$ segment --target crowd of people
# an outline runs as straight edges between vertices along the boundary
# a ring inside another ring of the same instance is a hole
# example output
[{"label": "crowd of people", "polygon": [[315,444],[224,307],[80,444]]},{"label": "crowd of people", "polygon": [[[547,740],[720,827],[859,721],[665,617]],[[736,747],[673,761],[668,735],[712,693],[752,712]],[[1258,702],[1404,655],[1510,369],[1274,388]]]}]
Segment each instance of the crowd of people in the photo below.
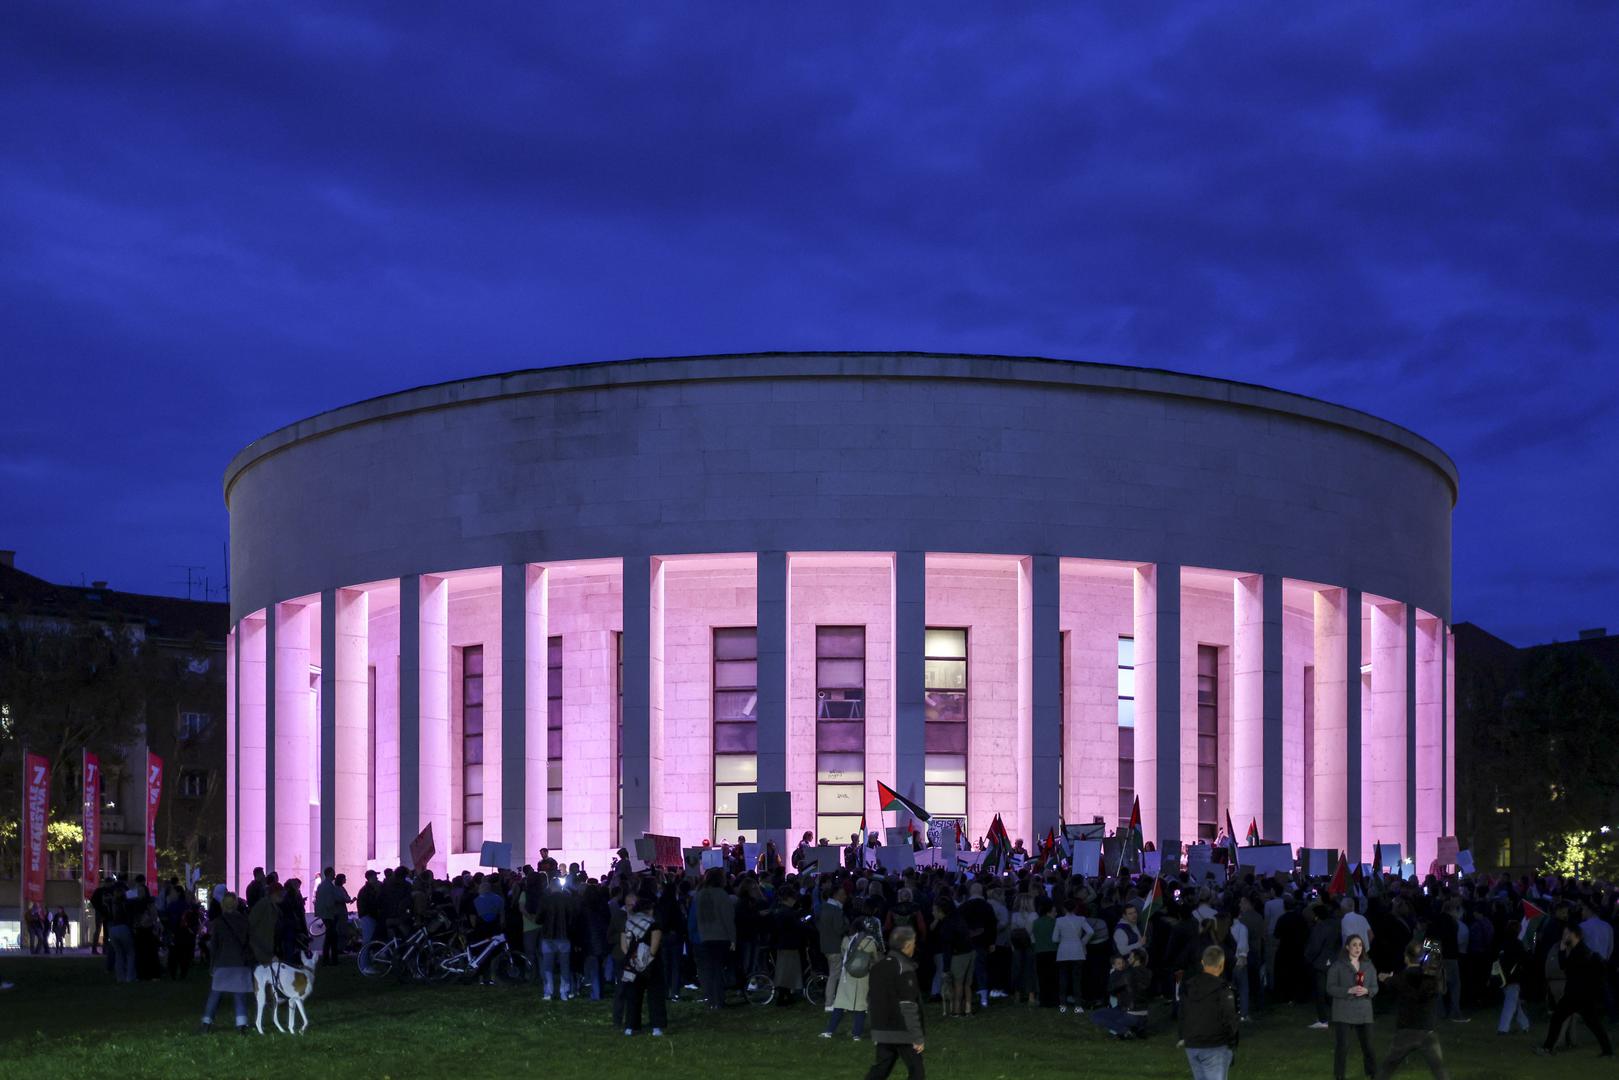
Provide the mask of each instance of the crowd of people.
[{"label": "crowd of people", "polygon": [[[668,1002],[693,993],[709,1009],[725,1008],[752,975],[768,976],[777,1006],[797,1006],[822,979],[823,1036],[873,1040],[883,1047],[876,1076],[902,1061],[921,1075],[924,1005],[955,1023],[992,1009],[1041,1008],[1081,1018],[1118,1040],[1178,1037],[1196,1077],[1224,1076],[1246,1021],[1280,1004],[1307,1004],[1315,1010],[1309,1028],[1332,1032],[1335,1077],[1344,1077],[1355,1056],[1366,1075],[1381,1075],[1409,1054],[1423,1055],[1434,1075],[1445,1075],[1435,1020],[1464,1023],[1490,1008],[1502,1037],[1531,1030],[1530,1007],[1544,1008],[1546,1031],[1536,1050],[1552,1054],[1575,1046],[1580,1021],[1603,1054],[1612,1052],[1604,1025],[1619,998],[1614,948],[1616,892],[1588,883],[1534,879],[1372,877],[1338,894],[1327,881],[1297,874],[1196,883],[1134,875],[1077,877],[1057,858],[1004,873],[916,868],[893,874],[857,860],[824,873],[777,864],[748,867],[730,847],[702,874],[636,869],[626,852],[599,878],[547,854],[521,870],[441,877],[400,868],[369,872],[354,894],[329,867],[316,882],[312,912],[301,882],[258,869],[239,900],[218,887],[205,914],[175,881],[150,894],[143,879],[107,881],[95,894],[97,936],[119,981],[185,975],[195,951],[219,950],[209,1021],[221,995],[246,991],[239,973],[220,981],[217,970],[298,959],[311,942],[311,913],[325,929],[322,952],[329,961],[443,917],[456,922],[473,943],[502,933],[524,956],[543,1000],[609,999],[614,1028],[661,1035],[669,1020]],[[1381,1055],[1371,1037],[1373,1016],[1386,1009],[1396,1017],[1397,1041]]]},{"label": "crowd of people", "polygon": [[55,938],[55,953],[59,955],[64,952],[69,930],[69,920],[64,908],[59,906],[51,913],[37,903],[29,906],[26,915],[26,926],[27,948],[30,955],[45,955],[51,951],[50,938]]}]

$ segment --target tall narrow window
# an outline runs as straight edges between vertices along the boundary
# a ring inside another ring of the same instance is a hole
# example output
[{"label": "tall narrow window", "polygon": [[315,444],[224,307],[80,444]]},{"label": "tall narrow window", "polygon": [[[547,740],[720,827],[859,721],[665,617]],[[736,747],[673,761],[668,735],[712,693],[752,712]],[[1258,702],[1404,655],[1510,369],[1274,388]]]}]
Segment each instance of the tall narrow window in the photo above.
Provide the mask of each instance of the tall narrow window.
[{"label": "tall narrow window", "polygon": [[1197,695],[1198,735],[1197,752],[1198,772],[1198,840],[1211,841],[1218,836],[1218,647],[1199,644]]},{"label": "tall narrow window", "polygon": [[929,813],[948,817],[965,818],[967,811],[968,724],[968,630],[961,628],[927,628],[925,632],[924,659],[924,755],[925,806]]},{"label": "tall narrow window", "polygon": [[624,800],[623,763],[623,691],[624,687],[623,632],[615,632],[613,636],[615,660],[614,695],[614,740],[613,759],[616,776],[617,800],[617,825],[614,835],[619,846],[627,846],[627,841],[624,837]]},{"label": "tall narrow window", "polygon": [[548,637],[547,703],[547,796],[548,818],[546,847],[559,850],[563,845],[562,810],[562,777],[563,769],[562,724],[563,702],[563,640],[560,635]]},{"label": "tall narrow window", "polygon": [[737,819],[737,796],[757,791],[757,627],[738,628],[717,628],[713,630],[714,841],[729,840],[739,835],[755,841],[754,831],[740,831]]},{"label": "tall narrow window", "polygon": [[483,838],[483,647],[465,646],[462,650],[462,682],[461,693],[462,715],[462,852],[475,852],[480,850]]},{"label": "tall narrow window", "polygon": [[377,756],[377,717],[376,713],[377,691],[376,667],[371,664],[368,668],[367,750],[367,781],[368,785],[367,800],[368,807],[367,822],[367,859],[376,859],[377,837],[377,791],[378,779]]},{"label": "tall narrow window", "polygon": [[1118,769],[1118,816],[1121,826],[1130,820],[1135,792],[1133,784],[1135,708],[1134,639],[1128,636],[1118,638],[1117,677]]},{"label": "tall narrow window", "polygon": [[817,626],[816,631],[816,667],[817,835],[841,840],[857,831],[864,804],[865,710],[865,626]]}]

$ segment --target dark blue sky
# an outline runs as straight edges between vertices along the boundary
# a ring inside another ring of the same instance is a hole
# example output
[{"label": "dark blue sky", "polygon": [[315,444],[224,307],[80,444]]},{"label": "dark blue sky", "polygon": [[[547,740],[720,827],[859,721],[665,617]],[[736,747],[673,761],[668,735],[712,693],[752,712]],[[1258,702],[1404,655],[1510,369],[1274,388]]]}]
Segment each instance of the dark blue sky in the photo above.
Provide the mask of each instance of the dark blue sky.
[{"label": "dark blue sky", "polygon": [[191,562],[222,578],[222,469],[236,449],[274,427],[357,398],[453,377],[560,362],[718,351],[863,348],[1022,353],[1155,366],[1259,382],[1362,408],[1413,428],[1453,454],[1463,475],[1455,543],[1455,614],[1524,644],[1619,621],[1619,97],[1619,8],[1606,4],[1357,5],[1149,5],[1076,11],[1020,5],[606,5],[501,5],[421,16],[385,6],[13,3],[0,36],[0,547],[19,549],[19,566],[52,579],[109,578],[116,587],[169,592]]}]

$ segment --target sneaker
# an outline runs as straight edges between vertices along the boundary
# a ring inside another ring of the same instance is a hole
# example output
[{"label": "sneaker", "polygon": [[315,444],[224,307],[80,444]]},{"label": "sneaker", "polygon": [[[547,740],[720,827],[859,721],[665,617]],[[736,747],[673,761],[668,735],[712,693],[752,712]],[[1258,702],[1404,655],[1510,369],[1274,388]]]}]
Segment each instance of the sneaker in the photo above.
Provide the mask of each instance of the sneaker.
[{"label": "sneaker", "polygon": [[632,1028],[624,1028],[624,1036],[633,1036],[634,1032]]},{"label": "sneaker", "polygon": [[852,1041],[863,1041],[864,1037],[865,1036],[857,1034],[852,1036]]},{"label": "sneaker", "polygon": [[1068,1007],[1065,1005],[1059,1005],[1059,1014],[1066,1014],[1068,1011]]},{"label": "sneaker", "polygon": [[661,1028],[654,1027],[651,1031],[651,1036],[656,1037],[662,1037],[663,1033]]},{"label": "sneaker", "polygon": [[1075,1005],[1072,1010],[1074,1015],[1082,1015],[1085,1011],[1083,1007],[1078,1005]]},{"label": "sneaker", "polygon": [[1326,1030],[1330,1027],[1328,1023],[1321,1021],[1317,1021],[1309,1025],[1309,1029],[1316,1030]]},{"label": "sneaker", "polygon": [[1453,1017],[1450,1022],[1457,1023],[1471,1023],[1471,1017]]},{"label": "sneaker", "polygon": [[830,1005],[824,1006],[824,1012],[830,1013],[834,1011],[834,1006]]},{"label": "sneaker", "polygon": [[1007,996],[1004,991],[992,990],[989,996],[993,999],[1005,998]]},{"label": "sneaker", "polygon": [[824,1031],[819,1034],[819,1037],[825,1039],[829,1039],[833,1038],[833,1032],[829,1031]]}]

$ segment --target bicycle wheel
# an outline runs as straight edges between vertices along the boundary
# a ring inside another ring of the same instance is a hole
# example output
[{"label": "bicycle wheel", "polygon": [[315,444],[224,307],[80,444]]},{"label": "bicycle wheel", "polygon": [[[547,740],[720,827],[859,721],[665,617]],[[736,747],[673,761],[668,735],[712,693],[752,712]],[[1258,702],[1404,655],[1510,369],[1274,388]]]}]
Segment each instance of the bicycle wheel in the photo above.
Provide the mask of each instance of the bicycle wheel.
[{"label": "bicycle wheel", "polygon": [[825,995],[828,980],[826,976],[818,973],[812,973],[806,980],[804,986],[804,993],[807,1000],[814,1006],[822,1006],[826,1004]]},{"label": "bicycle wheel", "polygon": [[744,992],[745,999],[752,1005],[769,1005],[774,999],[776,992],[772,976],[765,974],[756,974],[749,977]]},{"label": "bicycle wheel", "polygon": [[360,951],[357,966],[362,975],[373,977],[383,977],[390,973],[393,968],[396,955],[390,942],[371,941]]},{"label": "bicycle wheel", "polygon": [[527,957],[508,948],[493,960],[496,979],[509,984],[526,982],[529,978],[529,965]]},{"label": "bicycle wheel", "polygon": [[464,969],[464,956],[456,953],[447,945],[441,942],[431,941],[424,944],[415,955],[415,975],[418,980],[432,982],[442,982],[460,973],[457,967]]}]

